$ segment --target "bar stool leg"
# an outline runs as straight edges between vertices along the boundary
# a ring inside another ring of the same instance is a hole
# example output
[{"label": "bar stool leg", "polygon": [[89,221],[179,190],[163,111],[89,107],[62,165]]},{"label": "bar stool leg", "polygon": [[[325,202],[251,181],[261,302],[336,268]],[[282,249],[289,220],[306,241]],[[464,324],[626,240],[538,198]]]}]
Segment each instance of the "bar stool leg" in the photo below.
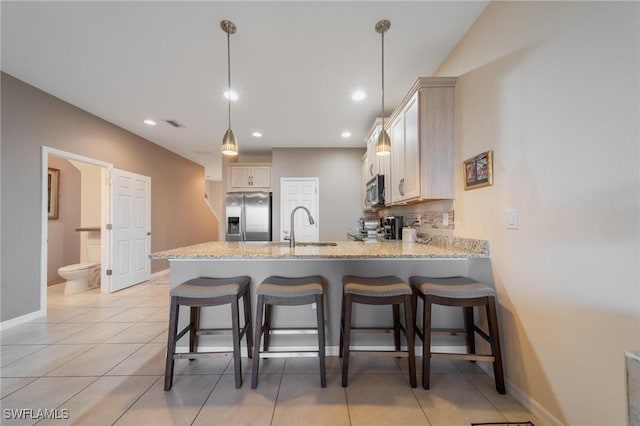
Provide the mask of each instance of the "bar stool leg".
[{"label": "bar stool leg", "polygon": [[342,387],[347,387],[348,377],[348,369],[350,353],[350,343],[351,325],[352,303],[352,294],[344,294],[342,297],[346,299],[345,303],[344,326],[343,354],[342,367]]},{"label": "bar stool leg", "polygon": [[[464,316],[465,326],[467,334],[466,338],[467,342],[467,350],[469,354],[475,354],[476,352],[475,346],[474,313],[472,305],[471,307],[464,307]],[[475,362],[476,361],[470,361]]]},{"label": "bar stool leg", "polygon": [[[190,307],[190,320],[189,343],[189,352],[197,352],[198,343],[199,337],[197,333],[200,328],[200,307]],[[188,360],[192,361],[196,358],[191,358]]]},{"label": "bar stool leg", "polygon": [[321,387],[324,388],[326,387],[326,379],[325,356],[325,341],[324,320],[323,294],[315,295],[317,316],[318,340],[318,349],[319,363],[321,382]]},{"label": "bar stool leg", "polygon": [[[412,306],[412,296],[406,294],[404,303],[405,315],[406,333],[408,356],[410,383],[412,388],[417,388],[416,375],[415,348],[414,316]],[[398,307],[399,311],[399,305],[393,305]]]},{"label": "bar stool leg", "polygon": [[170,306],[170,314],[168,335],[168,339],[166,360],[165,377],[164,390],[169,391],[172,386],[174,367],[174,361],[173,356],[175,352],[176,344],[176,338],[178,325],[179,309],[177,302],[177,297],[171,297]]},{"label": "bar stool leg", "polygon": [[232,329],[233,349],[235,384],[236,389],[241,388],[242,384],[241,362],[240,341],[239,311],[238,301],[238,297],[234,296],[231,302]]},{"label": "bar stool leg", "polygon": [[272,309],[272,305],[266,303],[264,309],[265,314],[264,325],[265,323],[264,332],[263,330],[264,335],[263,350],[268,351],[270,343],[270,333],[271,325]]},{"label": "bar stool leg", "polygon": [[345,319],[344,321],[345,313],[345,299],[344,294],[342,299],[341,306],[341,310],[340,329],[339,350],[339,357],[342,358],[343,356],[344,344],[344,333]]},{"label": "bar stool leg", "polygon": [[263,323],[264,296],[259,295],[257,301],[256,324],[255,331],[254,344],[253,351],[254,349],[252,364],[252,379],[251,388],[256,390],[257,386],[259,369],[260,355],[260,342],[262,337]]},{"label": "bar stool leg", "polygon": [[394,336],[395,350],[400,352],[401,339],[400,316],[400,308],[399,304],[393,304],[393,316]]},{"label": "bar stool leg", "polygon": [[501,353],[497,315],[497,311],[494,297],[489,297],[486,307],[488,321],[490,330],[492,355],[494,356],[494,364],[493,362],[496,389],[501,395],[506,393],[504,381],[504,374]]},{"label": "bar stool leg", "polygon": [[424,296],[423,301],[423,354],[422,371],[423,389],[429,389],[430,385],[430,379],[431,341],[431,313],[432,305],[430,296]]},{"label": "bar stool leg", "polygon": [[251,308],[249,286],[247,288],[242,296],[243,301],[243,305],[244,317],[246,329],[245,335],[247,346],[247,354],[248,358],[252,358],[253,354],[253,328],[251,316]]}]

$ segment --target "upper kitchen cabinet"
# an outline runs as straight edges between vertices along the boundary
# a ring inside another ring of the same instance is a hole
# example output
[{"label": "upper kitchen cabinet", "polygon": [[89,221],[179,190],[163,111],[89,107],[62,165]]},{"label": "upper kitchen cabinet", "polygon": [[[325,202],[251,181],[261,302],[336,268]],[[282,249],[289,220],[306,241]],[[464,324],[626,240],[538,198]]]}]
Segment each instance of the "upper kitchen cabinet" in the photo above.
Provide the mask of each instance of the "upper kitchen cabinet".
[{"label": "upper kitchen cabinet", "polygon": [[454,199],[455,185],[454,132],[454,101],[456,78],[448,77],[419,78],[391,116],[388,127],[388,132],[392,142],[391,165],[391,204],[404,204],[436,199]]},{"label": "upper kitchen cabinet", "polygon": [[228,191],[271,191],[271,165],[265,164],[235,164],[229,166],[229,184]]}]

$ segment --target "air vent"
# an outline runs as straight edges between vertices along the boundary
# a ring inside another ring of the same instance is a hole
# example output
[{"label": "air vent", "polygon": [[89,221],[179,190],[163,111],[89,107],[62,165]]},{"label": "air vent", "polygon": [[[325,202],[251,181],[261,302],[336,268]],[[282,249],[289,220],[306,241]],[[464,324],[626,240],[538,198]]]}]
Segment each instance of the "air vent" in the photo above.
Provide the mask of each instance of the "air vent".
[{"label": "air vent", "polygon": [[168,119],[164,121],[166,122],[174,127],[179,128],[184,128],[185,126],[180,123],[176,120],[170,119]]}]

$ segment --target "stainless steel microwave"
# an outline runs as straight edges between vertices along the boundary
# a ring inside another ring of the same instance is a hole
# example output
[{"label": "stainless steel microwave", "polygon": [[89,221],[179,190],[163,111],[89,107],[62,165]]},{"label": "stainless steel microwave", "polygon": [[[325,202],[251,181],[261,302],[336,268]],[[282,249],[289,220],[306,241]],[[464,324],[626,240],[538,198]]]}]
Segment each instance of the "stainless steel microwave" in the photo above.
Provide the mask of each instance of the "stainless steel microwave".
[{"label": "stainless steel microwave", "polygon": [[384,175],[380,175],[378,174],[368,181],[366,185],[366,194],[365,203],[368,208],[384,207],[385,203],[384,195],[385,191],[384,184]]}]

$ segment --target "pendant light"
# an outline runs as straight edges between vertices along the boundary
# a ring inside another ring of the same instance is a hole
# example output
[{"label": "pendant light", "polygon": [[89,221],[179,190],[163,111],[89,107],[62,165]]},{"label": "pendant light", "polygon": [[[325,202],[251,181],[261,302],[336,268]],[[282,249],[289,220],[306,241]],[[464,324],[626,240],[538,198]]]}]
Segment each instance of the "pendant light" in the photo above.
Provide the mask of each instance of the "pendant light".
[{"label": "pendant light", "polygon": [[223,20],[220,24],[221,28],[227,35],[227,49],[228,55],[227,57],[228,69],[228,128],[224,135],[222,143],[222,155],[233,156],[238,155],[238,148],[235,136],[231,128],[231,83],[230,60],[230,35],[235,33],[237,28],[234,23],[228,20]]},{"label": "pendant light", "polygon": [[378,136],[376,144],[376,154],[382,156],[391,154],[391,142],[389,136],[384,127],[384,114],[385,116],[384,107],[384,34],[390,27],[390,20],[380,20],[375,26],[376,31],[381,34],[382,46],[382,115],[382,128]]}]

